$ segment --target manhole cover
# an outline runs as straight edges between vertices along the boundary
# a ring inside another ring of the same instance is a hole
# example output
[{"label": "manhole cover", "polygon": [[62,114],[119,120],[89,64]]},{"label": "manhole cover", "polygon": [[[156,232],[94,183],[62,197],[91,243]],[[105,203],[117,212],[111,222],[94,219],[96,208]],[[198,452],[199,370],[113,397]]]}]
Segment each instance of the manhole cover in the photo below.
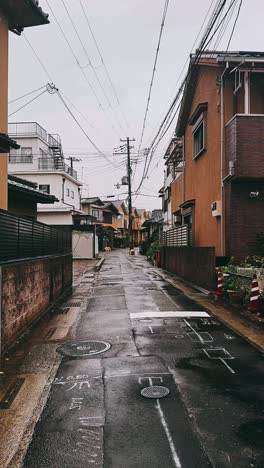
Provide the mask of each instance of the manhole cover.
[{"label": "manhole cover", "polygon": [[161,386],[150,386],[142,389],[141,394],[143,397],[148,398],[162,398],[168,395],[170,392],[168,388]]},{"label": "manhole cover", "polygon": [[69,343],[62,345],[57,348],[57,352],[65,356],[74,357],[90,356],[105,352],[111,348],[111,344],[101,341],[81,341],[79,342]]}]

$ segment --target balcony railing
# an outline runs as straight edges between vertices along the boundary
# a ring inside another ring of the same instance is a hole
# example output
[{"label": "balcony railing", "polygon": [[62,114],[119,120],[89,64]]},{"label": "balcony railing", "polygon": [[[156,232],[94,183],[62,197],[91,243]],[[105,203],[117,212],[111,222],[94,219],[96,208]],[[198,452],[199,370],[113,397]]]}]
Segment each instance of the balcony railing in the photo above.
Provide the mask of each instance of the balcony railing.
[{"label": "balcony railing", "polygon": [[33,163],[33,155],[12,155],[10,152],[9,157],[9,163]]},{"label": "balcony railing", "polygon": [[236,114],[227,124],[225,130],[225,145],[224,178],[243,179],[263,179],[264,169],[264,115],[240,114]]},{"label": "balcony railing", "polygon": [[9,135],[18,137],[21,136],[31,136],[36,135],[40,136],[43,140],[47,141],[47,133],[45,129],[41,127],[38,123],[34,122],[19,122],[15,123],[9,123],[8,128]]},{"label": "balcony railing", "polygon": [[65,172],[70,175],[74,178],[76,179],[78,178],[77,171],[72,168],[60,160],[56,160],[56,158],[39,158],[38,162],[39,162],[38,168],[42,171],[61,171]]}]

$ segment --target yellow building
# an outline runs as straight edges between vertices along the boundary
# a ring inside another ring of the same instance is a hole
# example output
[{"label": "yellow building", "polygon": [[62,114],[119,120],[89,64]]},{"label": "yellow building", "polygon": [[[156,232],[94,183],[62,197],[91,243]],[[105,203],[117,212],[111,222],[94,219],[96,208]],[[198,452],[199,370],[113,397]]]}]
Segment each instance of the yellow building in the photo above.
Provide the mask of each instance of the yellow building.
[{"label": "yellow building", "polygon": [[48,17],[38,5],[37,0],[1,0],[0,5],[0,61],[1,65],[0,72],[0,209],[7,209],[8,203],[8,153],[11,148],[18,148],[15,142],[9,138],[7,134],[8,130],[8,36],[10,31],[18,35],[21,34],[24,28],[49,23]]}]

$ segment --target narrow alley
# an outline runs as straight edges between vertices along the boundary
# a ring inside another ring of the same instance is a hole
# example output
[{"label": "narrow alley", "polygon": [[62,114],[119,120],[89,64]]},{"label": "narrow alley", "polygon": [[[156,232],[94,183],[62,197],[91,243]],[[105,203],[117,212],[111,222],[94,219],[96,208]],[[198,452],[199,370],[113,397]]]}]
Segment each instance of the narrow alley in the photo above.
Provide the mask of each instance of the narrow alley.
[{"label": "narrow alley", "polygon": [[[260,468],[264,462],[262,446],[263,436],[263,393],[260,388],[263,381],[263,357],[260,353],[178,290],[162,279],[157,270],[139,255],[129,256],[125,250],[116,250],[108,254],[100,272],[95,275],[84,270],[75,283],[76,287],[62,318],[68,320],[68,328],[63,328],[56,318],[45,324],[46,337],[38,348],[35,369],[26,370],[28,359],[25,360],[23,372],[40,373],[44,355],[46,359],[51,346],[55,369],[47,382],[49,395],[28,449],[29,433],[20,446],[20,455],[24,452],[24,467],[79,467],[132,468],[163,467],[192,468],[221,467]],[[20,466],[16,455],[8,466]]]}]

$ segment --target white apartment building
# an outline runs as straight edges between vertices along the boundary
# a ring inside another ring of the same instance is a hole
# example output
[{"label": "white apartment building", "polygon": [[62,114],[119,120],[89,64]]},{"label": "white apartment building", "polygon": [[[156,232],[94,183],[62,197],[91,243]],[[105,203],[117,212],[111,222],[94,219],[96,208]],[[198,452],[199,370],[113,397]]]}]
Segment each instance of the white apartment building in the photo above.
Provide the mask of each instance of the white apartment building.
[{"label": "white apartment building", "polygon": [[80,203],[80,188],[82,185],[77,177],[77,173],[73,168],[66,164],[64,159],[61,141],[59,135],[51,135],[36,122],[18,122],[9,124],[9,134],[11,138],[14,137],[20,146],[20,150],[11,150],[9,157],[9,173],[23,178],[38,184],[38,188],[42,191],[56,196],[59,201],[51,205],[38,205],[38,221],[48,224],[55,225],[70,225],[74,224],[74,215],[83,214]]},{"label": "white apartment building", "polygon": [[164,181],[164,185],[159,193],[162,195],[163,203],[162,212],[163,210],[163,232],[165,232],[173,227],[178,224],[177,219],[172,212],[171,199],[171,185],[174,180],[180,176],[183,170],[182,147],[182,140],[178,138],[173,137],[168,147],[164,157],[165,161]]}]

